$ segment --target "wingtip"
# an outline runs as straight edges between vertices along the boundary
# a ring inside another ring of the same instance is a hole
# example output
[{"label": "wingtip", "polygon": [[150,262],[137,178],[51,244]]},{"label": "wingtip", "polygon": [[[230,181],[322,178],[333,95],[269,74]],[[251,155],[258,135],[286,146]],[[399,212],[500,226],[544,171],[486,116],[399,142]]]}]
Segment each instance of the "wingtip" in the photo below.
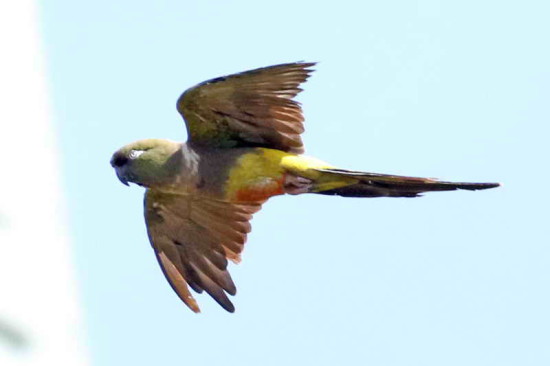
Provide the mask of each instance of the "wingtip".
[{"label": "wingtip", "polygon": [[201,313],[200,307],[198,305],[196,301],[193,297],[189,297],[191,298],[186,300],[188,301],[184,301],[185,305],[191,309],[194,313]]},{"label": "wingtip", "polygon": [[310,73],[315,71],[315,69],[312,69],[319,63],[316,61],[310,62],[302,61],[298,63],[303,67],[303,69],[306,71]]},{"label": "wingtip", "polygon": [[309,73],[313,72],[316,70],[311,68],[315,66],[320,62],[315,61],[311,62],[300,60],[301,61],[292,62],[284,64],[274,65],[275,66],[291,66],[298,67],[303,70]]},{"label": "wingtip", "polygon": [[225,310],[229,311],[228,312],[233,314],[234,312],[235,314],[235,307],[233,305],[229,308],[225,308]]}]

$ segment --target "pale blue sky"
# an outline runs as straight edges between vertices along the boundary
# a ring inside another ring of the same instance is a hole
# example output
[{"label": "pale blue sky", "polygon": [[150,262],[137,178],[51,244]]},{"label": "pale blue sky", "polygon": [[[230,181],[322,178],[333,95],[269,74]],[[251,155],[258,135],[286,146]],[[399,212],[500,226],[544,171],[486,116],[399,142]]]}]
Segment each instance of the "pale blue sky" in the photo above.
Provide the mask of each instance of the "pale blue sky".
[{"label": "pale blue sky", "polygon": [[[542,365],[550,363],[550,244],[548,182],[550,95],[549,10],[547,1],[341,1],[323,5],[317,1],[114,1],[100,0],[84,2],[50,0],[41,4],[42,27],[55,119],[63,155],[64,179],[88,342],[94,365],[358,365]],[[304,105],[307,130],[304,137],[307,153],[345,168],[465,181],[501,181],[505,186],[491,191],[434,193],[418,199],[349,199],[319,196],[273,198],[255,218],[241,265],[230,268],[238,288],[235,314],[226,313],[206,295],[197,296],[204,313],[195,316],[182,304],[163,278],[147,239],[142,212],[142,188],[121,186],[109,165],[110,154],[120,146],[137,139],[155,137],[185,140],[185,130],[174,104],[181,91],[205,79],[257,67],[299,60],[320,62],[300,98]]]}]

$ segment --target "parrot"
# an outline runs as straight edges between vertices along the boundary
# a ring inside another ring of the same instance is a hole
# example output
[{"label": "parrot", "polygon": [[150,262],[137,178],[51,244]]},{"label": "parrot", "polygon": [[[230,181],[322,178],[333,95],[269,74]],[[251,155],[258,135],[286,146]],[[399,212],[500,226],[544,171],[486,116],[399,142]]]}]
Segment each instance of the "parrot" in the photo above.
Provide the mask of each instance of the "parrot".
[{"label": "parrot", "polygon": [[132,183],[145,188],[144,213],[148,237],[164,276],[180,299],[196,314],[201,311],[190,289],[199,294],[205,291],[227,312],[234,312],[235,308],[228,295],[236,295],[236,287],[228,271],[228,262],[239,263],[247,236],[251,229],[250,219],[270,197],[281,195],[315,194],[348,197],[417,197],[426,191],[480,190],[498,187],[500,183],[471,183],[440,181],[435,179],[382,174],[342,169],[305,155],[301,135],[304,131],[304,117],[300,103],[294,99],[303,90],[299,87],[311,76],[315,62],[295,62],[264,67],[207,80],[183,92],[176,102],[177,110],[184,120],[187,128],[187,142],[178,142],[164,139],[145,139],[125,145],[113,154],[110,163],[120,181],[126,185]]}]

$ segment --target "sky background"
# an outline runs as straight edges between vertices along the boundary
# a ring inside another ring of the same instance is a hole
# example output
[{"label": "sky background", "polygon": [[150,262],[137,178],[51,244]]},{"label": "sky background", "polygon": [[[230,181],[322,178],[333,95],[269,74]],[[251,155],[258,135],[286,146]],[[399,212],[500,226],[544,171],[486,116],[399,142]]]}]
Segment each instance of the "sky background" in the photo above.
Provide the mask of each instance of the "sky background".
[{"label": "sky background", "polygon": [[[334,3],[283,1],[87,1],[52,0],[39,3],[39,17],[53,118],[61,155],[62,178],[85,329],[85,341],[93,365],[335,365],[541,365],[550,363],[550,278],[549,180],[550,64],[548,5],[547,1],[341,1]],[[185,140],[185,128],[174,104],[182,90],[208,78],[268,65],[301,60],[320,62],[300,97],[306,115],[305,152],[341,167],[374,172],[434,177],[450,180],[502,182],[505,186],[490,191],[434,193],[418,199],[348,199],[322,196],[276,197],[255,216],[242,264],[230,268],[238,289],[235,314],[228,314],[206,295],[197,295],[203,314],[195,315],[180,302],[163,277],[147,239],[142,212],[142,188],[121,186],[108,163],[111,155],[118,147],[138,139],[153,137]]]}]

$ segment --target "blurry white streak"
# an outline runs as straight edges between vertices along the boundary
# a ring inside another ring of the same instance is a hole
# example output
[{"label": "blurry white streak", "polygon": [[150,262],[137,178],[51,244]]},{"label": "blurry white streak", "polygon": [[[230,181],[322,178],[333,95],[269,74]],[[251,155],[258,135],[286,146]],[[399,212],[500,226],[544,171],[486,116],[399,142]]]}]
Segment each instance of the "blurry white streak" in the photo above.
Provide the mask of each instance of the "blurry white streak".
[{"label": "blurry white streak", "polygon": [[49,104],[44,71],[44,60],[37,24],[36,4],[32,0],[0,1],[0,42],[3,51],[0,60],[0,188],[0,287],[0,322],[5,331],[0,336],[0,365],[88,365],[86,350],[82,346],[80,311],[76,293],[76,284],[69,239],[66,227],[66,216],[59,176],[58,157]]}]

